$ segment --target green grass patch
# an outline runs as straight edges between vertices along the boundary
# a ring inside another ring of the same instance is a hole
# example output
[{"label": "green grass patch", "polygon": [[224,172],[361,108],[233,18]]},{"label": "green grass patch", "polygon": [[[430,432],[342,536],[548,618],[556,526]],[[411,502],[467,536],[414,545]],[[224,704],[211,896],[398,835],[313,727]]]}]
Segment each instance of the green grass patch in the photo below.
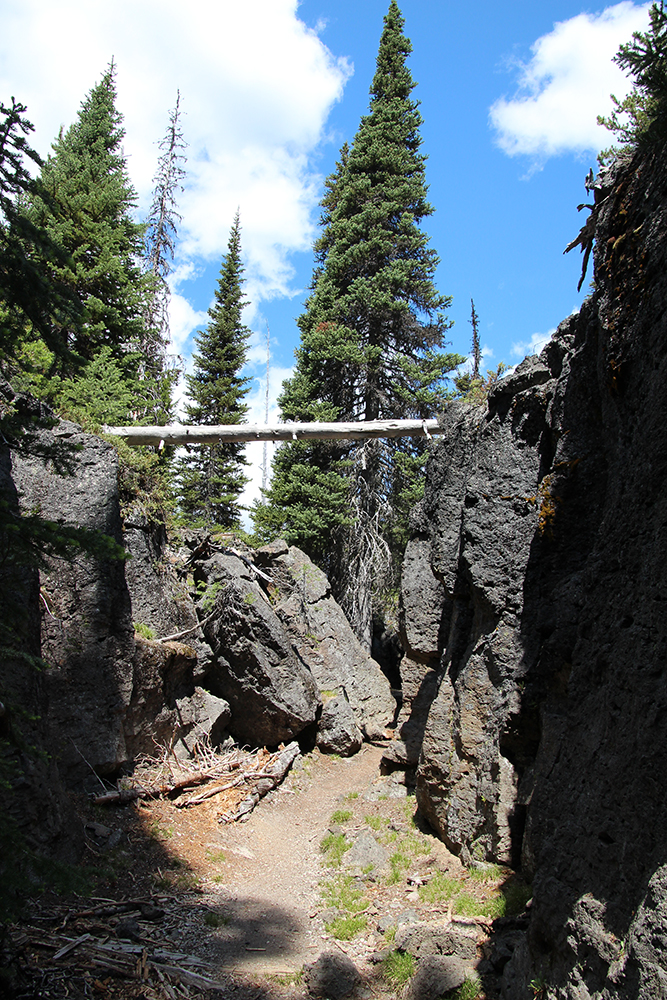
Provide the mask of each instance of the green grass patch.
[{"label": "green grass patch", "polygon": [[464,982],[452,995],[452,1000],[476,1000],[481,994],[481,983],[479,979],[475,978],[467,978]]},{"label": "green grass patch", "polygon": [[353,801],[359,798],[359,793],[355,791],[356,792],[351,792],[346,795],[346,801]]},{"label": "green grass patch", "polygon": [[373,830],[377,832],[383,827],[387,825],[389,821],[383,817],[375,815],[366,815],[364,818],[365,823]]},{"label": "green grass patch", "polygon": [[532,886],[516,875],[510,879],[501,890],[505,901],[505,911],[504,915],[509,916],[520,914],[525,910],[527,902],[532,898]]},{"label": "green grass patch", "polygon": [[460,891],[460,882],[442,872],[436,872],[432,879],[426,885],[419,887],[419,894],[421,901],[429,903],[435,903],[450,900]]},{"label": "green grass patch", "polygon": [[385,931],[384,936],[385,940],[387,944],[392,944],[395,940],[397,929],[397,925],[392,925]]},{"label": "green grass patch", "polygon": [[304,977],[304,970],[302,969],[295,972],[289,972],[276,974],[267,978],[282,986],[300,985],[303,981]]},{"label": "green grass patch", "polygon": [[226,856],[224,850],[219,850],[213,851],[209,850],[205,853],[207,853],[207,859],[212,863],[221,863],[226,860]]},{"label": "green grass patch", "polygon": [[399,850],[391,855],[389,861],[391,870],[386,882],[390,885],[401,881],[405,870],[409,867],[410,859],[408,855]]},{"label": "green grass patch", "polygon": [[338,917],[330,923],[326,924],[326,929],[335,939],[346,941],[350,940],[359,933],[366,929],[367,921],[365,917],[361,915],[343,915]]},{"label": "green grass patch", "polygon": [[405,985],[412,977],[416,970],[416,960],[414,956],[407,952],[393,951],[383,960],[383,970],[385,978],[390,981],[393,985],[399,987]]},{"label": "green grass patch", "polygon": [[481,900],[469,893],[465,892],[461,892],[455,897],[454,904],[454,912],[462,916],[467,916],[471,917],[478,916],[486,917],[494,919],[505,915],[505,898],[500,894],[494,895],[488,898]]},{"label": "green grass patch", "polygon": [[325,857],[325,864],[330,867],[340,867],[344,854],[351,848],[352,844],[347,841],[343,833],[337,834],[330,833],[322,839],[320,846],[320,850]]},{"label": "green grass patch", "polygon": [[352,811],[348,810],[336,810],[332,815],[330,821],[331,824],[341,824],[347,822],[351,819],[353,815]]},{"label": "green grass patch", "polygon": [[468,870],[468,875],[473,881],[480,882],[499,881],[507,874],[507,870],[496,864],[485,864],[476,866]]},{"label": "green grass patch", "polygon": [[214,929],[225,926],[229,923],[230,919],[228,916],[210,911],[204,915],[204,921],[206,925]]},{"label": "green grass patch", "polygon": [[366,909],[368,905],[368,900],[364,895],[363,891],[351,875],[339,874],[339,875],[323,883],[321,894],[323,902],[328,906],[352,914],[357,914]]}]

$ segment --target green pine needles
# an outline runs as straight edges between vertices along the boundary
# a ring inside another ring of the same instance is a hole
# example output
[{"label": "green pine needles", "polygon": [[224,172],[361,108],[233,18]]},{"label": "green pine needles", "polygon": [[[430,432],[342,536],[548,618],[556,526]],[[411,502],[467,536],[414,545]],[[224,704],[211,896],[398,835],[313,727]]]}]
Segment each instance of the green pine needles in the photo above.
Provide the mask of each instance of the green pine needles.
[{"label": "green pine needles", "polygon": [[[434,281],[438,259],[419,223],[434,211],[427,200],[424,156],[420,152],[422,119],[412,95],[415,85],[405,62],[412,45],[403,33],[404,20],[395,1],[391,0],[380,42],[368,113],[362,120],[351,147],[343,146],[338,164],[326,183],[311,294],[298,324],[301,332],[295,375],[285,384],[279,403],[285,420],[367,420],[433,416],[446,400],[445,376],[465,359],[442,351],[449,323],[443,314],[451,300],[437,292]],[[301,546],[326,569],[360,637],[370,643],[372,593],[388,583],[392,556],[401,554],[406,540],[408,513],[422,492],[425,441],[398,439],[393,441],[333,444],[300,442],[282,447],[276,455],[272,485],[254,514],[257,531],[263,537],[280,535]]]},{"label": "green pine needles", "polygon": [[[614,61],[634,78],[635,83],[630,93],[621,102],[612,94],[614,109],[608,118],[599,115],[598,123],[606,127],[615,134],[617,141],[623,145],[644,145],[664,141],[667,131],[667,15],[662,2],[653,4],[649,11],[649,30],[645,32],[635,32],[630,42],[621,46]],[[618,150],[613,147],[600,153],[601,161],[613,156]]]},{"label": "green pine needles", "polygon": [[28,210],[29,219],[46,232],[67,255],[65,262],[50,267],[52,275],[74,291],[83,309],[83,323],[68,332],[68,345],[79,358],[91,361],[101,346],[109,346],[118,357],[129,342],[141,343],[143,335],[143,304],[149,288],[140,267],[143,245],[144,226],[133,221],[132,212],[136,203],[136,195],[128,177],[122,149],[124,134],[121,115],[115,107],[115,71],[113,63],[83,101],[76,122],[53,143],[53,152],[42,167],[41,180],[45,193],[56,207],[54,212],[49,201],[39,196],[33,198]]},{"label": "green pine needles", "polygon": [[[239,374],[246,360],[249,331],[242,321],[242,313],[247,302],[242,292],[243,278],[239,215],[237,211],[230,235],[227,253],[223,258],[214,305],[209,311],[210,321],[205,331],[199,332],[195,339],[197,351],[193,356],[193,374],[185,376],[191,403],[185,407],[188,422],[195,424],[234,424],[243,422],[248,407],[243,401],[249,390],[249,379]],[[239,497],[248,479],[242,471],[246,461],[242,444],[227,443],[214,445],[193,445],[187,447],[187,455],[179,462],[179,507],[189,523],[213,524],[227,527],[238,526],[241,512]]]}]

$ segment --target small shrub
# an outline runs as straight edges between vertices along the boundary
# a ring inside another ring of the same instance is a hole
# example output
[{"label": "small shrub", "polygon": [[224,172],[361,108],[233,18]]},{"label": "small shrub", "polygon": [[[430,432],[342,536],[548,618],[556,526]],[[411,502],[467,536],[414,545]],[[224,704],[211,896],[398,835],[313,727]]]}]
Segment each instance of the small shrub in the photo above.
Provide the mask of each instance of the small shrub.
[{"label": "small shrub", "polygon": [[414,975],[416,968],[416,961],[414,956],[407,952],[393,951],[384,959],[383,966],[384,975],[394,986],[403,986]]}]

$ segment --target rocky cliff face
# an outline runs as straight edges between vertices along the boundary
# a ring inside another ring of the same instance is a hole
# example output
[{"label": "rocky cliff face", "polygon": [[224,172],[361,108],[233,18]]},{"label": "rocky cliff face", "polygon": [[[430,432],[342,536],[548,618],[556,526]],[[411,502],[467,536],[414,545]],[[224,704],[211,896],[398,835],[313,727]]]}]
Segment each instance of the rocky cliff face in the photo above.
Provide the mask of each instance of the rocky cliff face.
[{"label": "rocky cliff face", "polygon": [[[168,546],[165,530],[136,515],[120,521],[116,451],[108,444],[65,420],[39,431],[42,452],[68,445],[70,474],[64,475],[37,456],[0,450],[0,500],[28,512],[37,511],[48,520],[101,531],[126,546],[128,561],[105,561],[83,554],[71,562],[53,558],[39,573],[15,570],[16,581],[2,578],[3,592],[18,591],[17,605],[25,609],[24,642],[26,650],[47,663],[41,672],[26,670],[25,664],[0,661],[0,705],[16,705],[37,718],[24,720],[23,733],[50,754],[52,774],[40,763],[26,801],[44,804],[44,789],[50,787],[54,801],[65,798],[60,782],[79,791],[99,790],[101,778],[113,779],[142,753],[155,754],[156,744],[187,755],[201,739],[218,745],[231,737],[247,745],[275,745],[298,737],[345,755],[359,749],[362,739],[380,735],[392,720],[395,707],[388,680],[361,647],[331,594],[327,579],[302,552],[279,541],[257,553],[228,548],[203,533],[187,533],[180,551]],[[54,803],[52,831],[44,839],[53,846],[66,824]],[[0,737],[9,732],[7,718],[0,713]],[[19,818],[27,829],[35,819],[32,814]]]},{"label": "rocky cliff face", "polygon": [[397,757],[418,761],[417,790],[420,808],[441,836],[465,861],[491,859],[521,865],[534,890],[529,930],[505,970],[505,997],[512,1000],[541,996],[552,998],[654,998],[667,996],[667,852],[665,778],[667,771],[667,447],[667,165],[659,153],[639,154],[600,179],[596,200],[595,290],[577,315],[567,318],[539,358],[529,358],[495,388],[484,408],[454,403],[444,416],[447,433],[430,460],[426,498],[416,517],[404,568],[403,611],[407,655],[402,668],[408,693]]}]

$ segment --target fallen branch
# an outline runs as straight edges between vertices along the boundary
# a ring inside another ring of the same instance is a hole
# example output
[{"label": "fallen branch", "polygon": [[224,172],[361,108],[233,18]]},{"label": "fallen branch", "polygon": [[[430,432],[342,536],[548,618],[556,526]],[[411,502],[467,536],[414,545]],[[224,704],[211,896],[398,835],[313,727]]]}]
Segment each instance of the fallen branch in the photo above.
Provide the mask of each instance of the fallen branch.
[{"label": "fallen branch", "polygon": [[277,754],[273,762],[267,765],[255,788],[239,805],[235,811],[226,813],[220,816],[217,822],[222,823],[242,821],[249,816],[262,797],[274,788],[282,781],[300,752],[299,744],[295,740]]},{"label": "fallen branch", "polygon": [[[178,780],[150,786],[146,788],[121,788],[113,792],[107,792],[103,795],[96,795],[93,801],[96,806],[123,805],[136,799],[156,799],[163,798],[174,793],[183,791],[187,788],[194,788],[207,782],[220,777],[220,764],[207,771],[200,771]],[[240,766],[238,762],[226,765],[230,771]]]},{"label": "fallen branch", "polygon": [[157,641],[162,643],[170,641],[176,641],[185,636],[190,634],[203,626],[215,616],[218,612],[215,610],[202,621],[197,622],[197,624],[187,629],[169,636],[160,638]]}]

